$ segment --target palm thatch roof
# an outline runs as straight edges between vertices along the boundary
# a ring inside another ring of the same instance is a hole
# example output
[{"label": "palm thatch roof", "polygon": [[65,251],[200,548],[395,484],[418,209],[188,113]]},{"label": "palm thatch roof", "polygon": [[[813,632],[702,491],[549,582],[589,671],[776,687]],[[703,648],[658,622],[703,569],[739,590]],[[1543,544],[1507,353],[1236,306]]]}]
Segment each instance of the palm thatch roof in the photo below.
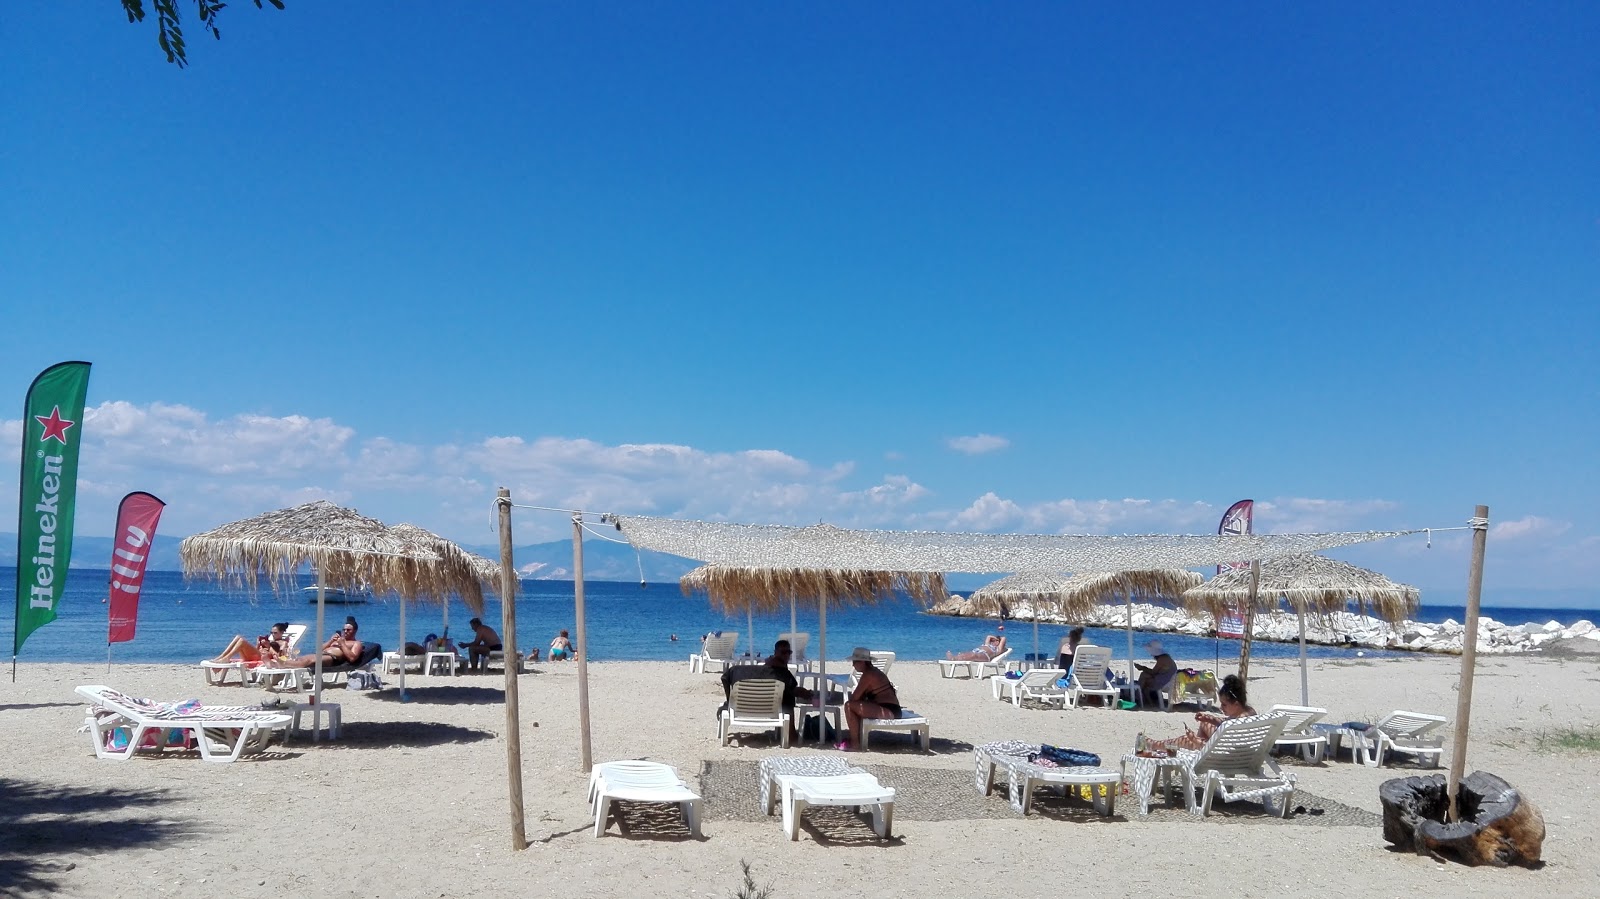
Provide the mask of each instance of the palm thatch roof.
[{"label": "palm thatch roof", "polygon": [[[476,614],[482,614],[484,610],[482,587],[486,587],[497,595],[501,593],[501,567],[499,563],[468,551],[451,541],[421,527],[406,522],[392,527],[394,532],[424,548],[432,551],[439,557],[440,563],[454,569],[456,578],[471,577],[481,588],[472,592],[459,594],[467,607]],[[518,581],[513,580],[512,591],[513,596],[519,585]]]},{"label": "palm thatch roof", "polygon": [[1117,599],[1178,599],[1185,591],[1202,584],[1202,576],[1190,570],[1173,568],[1069,575],[1035,572],[1023,572],[1005,577],[973,592],[968,599],[970,607],[979,614],[998,615],[1003,604],[1026,602],[1038,613],[1048,611],[1070,620],[1084,617],[1097,607]]},{"label": "palm thatch roof", "polygon": [[[1395,624],[1414,614],[1420,601],[1420,593],[1415,587],[1394,582],[1379,573],[1315,554],[1305,554],[1261,562],[1256,607],[1258,611],[1273,611],[1283,602],[1313,615],[1345,610],[1354,604],[1361,611]],[[1189,611],[1206,611],[1218,617],[1249,601],[1251,574],[1248,568],[1242,568],[1219,575],[1203,585],[1186,591],[1181,599]]]},{"label": "palm thatch roof", "polygon": [[873,603],[905,594],[924,604],[946,598],[943,573],[799,568],[769,568],[705,564],[680,578],[680,587],[685,595],[704,591],[713,603],[725,612],[743,611],[749,608],[765,611],[777,610],[786,599],[821,599],[837,606]]},{"label": "palm thatch roof", "polygon": [[305,564],[315,567],[325,584],[352,590],[368,587],[376,594],[395,593],[408,601],[423,598],[440,601],[451,593],[481,598],[481,584],[475,572],[443,559],[438,548],[398,533],[380,521],[325,501],[317,501],[233,522],[183,540],[179,550],[185,576],[208,576],[255,588],[263,578],[276,590],[295,586],[295,575]]}]

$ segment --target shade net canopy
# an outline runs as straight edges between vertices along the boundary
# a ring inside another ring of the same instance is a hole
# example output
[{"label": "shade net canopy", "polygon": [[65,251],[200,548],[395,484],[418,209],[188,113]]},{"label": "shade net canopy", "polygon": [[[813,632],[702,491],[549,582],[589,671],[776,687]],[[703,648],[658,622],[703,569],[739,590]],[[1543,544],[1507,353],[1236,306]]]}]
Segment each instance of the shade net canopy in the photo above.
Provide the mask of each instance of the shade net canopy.
[{"label": "shade net canopy", "polygon": [[1011,575],[980,588],[969,595],[968,602],[975,612],[987,615],[1000,614],[1010,603],[1026,603],[1033,608],[1035,620],[1040,612],[1052,612],[1068,619],[1081,618],[1100,606],[1119,600],[1176,601],[1185,591],[1202,583],[1203,577],[1198,573],[1182,569],[1154,569],[1076,574],[1072,575],[1028,572]]},{"label": "shade net canopy", "polygon": [[633,547],[669,553],[717,565],[765,569],[902,572],[949,572],[992,573],[1072,571],[1078,574],[1197,567],[1230,563],[1243,559],[1268,560],[1407,535],[1421,530],[1259,535],[1043,535],[854,530],[824,524],[805,527],[727,523],[610,514],[604,519],[615,525]]},{"label": "shade net canopy", "polygon": [[[1356,608],[1395,624],[1414,615],[1420,601],[1420,591],[1412,586],[1395,582],[1376,572],[1316,554],[1308,554],[1262,561],[1256,595],[1256,611],[1273,611],[1285,602],[1296,610],[1316,615]],[[1219,617],[1248,602],[1250,596],[1251,572],[1245,567],[1224,573],[1183,593],[1182,604],[1191,611],[1205,611]]]}]

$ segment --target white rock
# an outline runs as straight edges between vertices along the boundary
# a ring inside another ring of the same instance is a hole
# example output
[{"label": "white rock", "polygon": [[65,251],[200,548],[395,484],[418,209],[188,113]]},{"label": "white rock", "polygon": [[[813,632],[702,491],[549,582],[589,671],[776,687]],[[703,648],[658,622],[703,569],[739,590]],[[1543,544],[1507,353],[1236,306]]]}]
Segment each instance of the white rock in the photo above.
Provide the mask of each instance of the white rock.
[{"label": "white rock", "polygon": [[1555,633],[1560,631],[1564,628],[1558,621],[1550,620],[1540,627],[1545,633]]},{"label": "white rock", "polygon": [[1596,631],[1596,627],[1594,623],[1586,619],[1577,621],[1570,627],[1565,629],[1564,634],[1571,636],[1582,636]]}]

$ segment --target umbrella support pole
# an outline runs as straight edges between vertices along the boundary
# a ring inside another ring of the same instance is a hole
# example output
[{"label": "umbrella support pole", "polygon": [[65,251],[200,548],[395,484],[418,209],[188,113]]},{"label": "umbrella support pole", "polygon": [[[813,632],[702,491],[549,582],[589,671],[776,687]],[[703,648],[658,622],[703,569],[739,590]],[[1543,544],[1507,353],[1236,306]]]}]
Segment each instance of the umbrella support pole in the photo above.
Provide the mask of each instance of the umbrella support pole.
[{"label": "umbrella support pole", "polygon": [[1306,640],[1306,629],[1305,612],[1303,608],[1298,612],[1299,636],[1299,653],[1301,680],[1301,692],[1302,706],[1309,706],[1308,671]]},{"label": "umbrella support pole", "polygon": [[582,770],[592,769],[592,752],[589,697],[588,693],[585,590],[582,518],[581,512],[573,516],[573,533],[575,592],[575,630],[577,638],[575,653],[578,667],[578,693],[581,739],[581,758]]},{"label": "umbrella support pole", "polygon": [[1455,731],[1447,784],[1446,823],[1455,823],[1458,819],[1458,796],[1464,770],[1470,721],[1484,560],[1489,511],[1487,505],[1477,505],[1470,524],[1473,530],[1472,554],[1468,577],[1465,629],[1463,636]]},{"label": "umbrella support pole", "polygon": [[501,570],[502,623],[503,627],[502,643],[505,659],[505,703],[504,712],[507,776],[512,844],[513,852],[527,849],[524,815],[519,702],[517,674],[519,666],[515,653],[516,617],[515,591],[516,577],[513,554],[510,490],[498,487],[496,502],[498,521]]}]

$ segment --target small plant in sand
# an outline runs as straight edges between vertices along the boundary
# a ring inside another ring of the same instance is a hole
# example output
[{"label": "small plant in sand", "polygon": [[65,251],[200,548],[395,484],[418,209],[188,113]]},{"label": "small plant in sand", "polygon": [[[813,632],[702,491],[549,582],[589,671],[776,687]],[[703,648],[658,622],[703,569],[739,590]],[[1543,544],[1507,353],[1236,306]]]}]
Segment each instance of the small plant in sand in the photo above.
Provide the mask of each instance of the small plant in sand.
[{"label": "small plant in sand", "polygon": [[773,894],[773,887],[770,883],[758,887],[753,877],[750,863],[742,858],[740,862],[743,874],[743,882],[740,888],[734,893],[734,899],[769,899]]},{"label": "small plant in sand", "polygon": [[1567,752],[1600,753],[1600,725],[1572,726],[1539,731],[1535,737],[1535,750],[1542,752]]}]

